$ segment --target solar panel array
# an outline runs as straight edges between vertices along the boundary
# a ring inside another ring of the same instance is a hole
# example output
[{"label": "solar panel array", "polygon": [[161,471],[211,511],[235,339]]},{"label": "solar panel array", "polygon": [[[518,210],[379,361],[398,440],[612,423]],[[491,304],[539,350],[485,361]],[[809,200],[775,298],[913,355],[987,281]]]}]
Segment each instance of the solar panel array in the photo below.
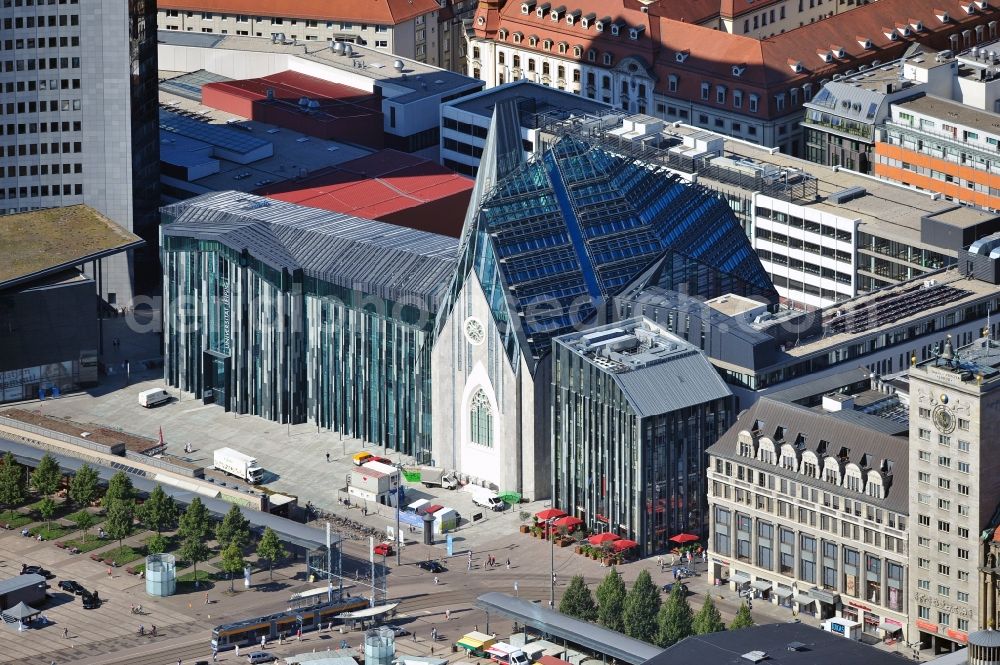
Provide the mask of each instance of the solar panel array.
[{"label": "solar panel array", "polygon": [[236,153],[245,154],[267,147],[270,143],[251,135],[244,131],[233,129],[224,125],[213,124],[172,111],[161,108],[159,115],[159,125],[161,130],[174,133],[217,146]]},{"label": "solar panel array", "polygon": [[922,284],[877,297],[849,310],[838,310],[824,321],[827,334],[852,333],[865,332],[928,310],[961,299],[972,292],[941,284],[928,287]]}]

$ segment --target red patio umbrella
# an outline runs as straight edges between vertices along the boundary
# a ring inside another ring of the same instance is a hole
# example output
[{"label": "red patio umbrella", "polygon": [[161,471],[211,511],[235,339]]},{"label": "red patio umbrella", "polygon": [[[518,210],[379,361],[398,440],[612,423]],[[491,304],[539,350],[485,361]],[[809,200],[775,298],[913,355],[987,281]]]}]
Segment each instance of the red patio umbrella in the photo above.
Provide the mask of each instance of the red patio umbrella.
[{"label": "red patio umbrella", "polygon": [[701,539],[695,535],[687,533],[682,533],[671,537],[669,540],[677,543],[682,544],[697,541]]},{"label": "red patio umbrella", "polygon": [[602,533],[590,536],[587,540],[592,545],[600,545],[618,540],[621,538],[615,534],[608,532]]},{"label": "red patio umbrella", "polygon": [[622,551],[636,547],[639,545],[635,540],[621,539],[617,540],[613,543],[613,548],[617,551]]},{"label": "red patio umbrella", "polygon": [[552,524],[557,527],[565,527],[570,528],[581,525],[585,522],[581,519],[573,516],[566,516],[555,520]]},{"label": "red patio umbrella", "polygon": [[556,508],[549,508],[536,513],[535,517],[536,517],[541,521],[545,521],[566,516],[566,512]]}]

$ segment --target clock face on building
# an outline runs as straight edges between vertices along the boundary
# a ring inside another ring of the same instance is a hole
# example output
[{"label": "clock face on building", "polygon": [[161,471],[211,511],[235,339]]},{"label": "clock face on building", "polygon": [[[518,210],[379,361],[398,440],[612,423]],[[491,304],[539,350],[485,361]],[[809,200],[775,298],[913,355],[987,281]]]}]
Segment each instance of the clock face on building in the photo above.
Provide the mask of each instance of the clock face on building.
[{"label": "clock face on building", "polygon": [[485,329],[483,324],[478,318],[473,316],[466,319],[463,326],[464,334],[469,343],[476,345],[482,344],[485,339]]},{"label": "clock face on building", "polygon": [[939,405],[933,410],[932,417],[934,424],[939,431],[946,434],[952,432],[955,427],[955,419],[951,411],[942,405]]}]

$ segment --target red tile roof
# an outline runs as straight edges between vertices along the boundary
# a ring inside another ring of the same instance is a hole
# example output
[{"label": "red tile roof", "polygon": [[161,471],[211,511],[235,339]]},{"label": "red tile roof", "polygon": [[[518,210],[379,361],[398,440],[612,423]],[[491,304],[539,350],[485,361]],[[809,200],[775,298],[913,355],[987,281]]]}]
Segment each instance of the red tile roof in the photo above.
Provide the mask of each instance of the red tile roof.
[{"label": "red tile roof", "polygon": [[[262,188],[255,193],[280,200],[361,217],[422,228],[425,224],[414,222],[422,209],[429,215],[455,210],[455,220],[434,220],[432,225],[446,233],[454,226],[454,236],[460,232],[462,221],[460,212],[465,210],[474,182],[426,159],[391,149],[387,149],[315,173],[305,179],[280,183]],[[434,207],[443,201],[445,206]]]},{"label": "red tile roof", "polygon": [[322,20],[328,20],[395,25],[440,9],[436,0],[158,0],[157,9],[165,9],[200,12],[212,12],[224,14],[242,14]]},{"label": "red tile roof", "polygon": [[[699,100],[702,81],[761,95],[759,117],[777,117],[797,111],[787,102],[784,111],[777,110],[773,95],[787,88],[821,80],[877,59],[885,62],[899,58],[914,40],[935,49],[949,48],[948,36],[998,19],[1000,10],[990,5],[967,12],[972,0],[880,0],[763,40],[731,34],[668,17],[672,3],[662,8],[659,3],[651,5],[649,14],[632,8],[635,0],[560,0],[551,4],[593,15],[598,20],[607,16],[644,29],[636,40],[630,39],[626,28],[615,37],[608,28],[599,33],[592,25],[585,30],[578,20],[574,25],[537,16],[534,9],[526,15],[521,13],[521,0],[510,0],[499,12],[497,30],[507,31],[506,42],[514,47],[512,35],[517,31],[524,36],[517,48],[560,56],[556,45],[563,40],[571,45],[564,57],[573,58],[573,45],[581,46],[580,60],[586,62],[588,48],[597,50],[596,63],[601,63],[603,53],[610,53],[616,66],[626,56],[636,56],[647,64],[654,75],[658,91],[680,99]],[[901,35],[899,29],[885,29],[904,16],[909,18],[909,36]],[[825,63],[816,51],[834,51],[836,46],[843,46],[844,54]],[[731,107],[732,94],[727,96],[727,104],[718,108],[748,114],[746,101],[740,111]],[[672,74],[677,77],[678,91],[667,93],[667,82]],[[488,38],[476,19],[477,36]],[[915,32],[912,24],[919,21],[923,30]],[[538,38],[535,48],[529,45],[531,35]],[[550,49],[543,48],[546,38],[554,43]],[[948,13],[949,22],[941,21],[942,12]],[[794,63],[801,63],[801,70],[795,72]],[[715,102],[714,89],[707,103]],[[845,39],[845,35],[856,35],[855,39]],[[872,42],[866,49],[863,40]],[[685,54],[681,63],[678,54]]]}]

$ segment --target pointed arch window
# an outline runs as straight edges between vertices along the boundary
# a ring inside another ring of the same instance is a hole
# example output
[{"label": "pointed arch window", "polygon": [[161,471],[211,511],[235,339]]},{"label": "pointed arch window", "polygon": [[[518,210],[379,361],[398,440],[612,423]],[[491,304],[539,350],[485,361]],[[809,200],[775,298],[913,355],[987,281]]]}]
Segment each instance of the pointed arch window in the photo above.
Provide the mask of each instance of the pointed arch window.
[{"label": "pointed arch window", "polygon": [[493,447],[493,416],[489,400],[484,391],[480,388],[473,397],[471,402],[470,421],[471,430],[470,435],[472,443],[488,447]]}]

